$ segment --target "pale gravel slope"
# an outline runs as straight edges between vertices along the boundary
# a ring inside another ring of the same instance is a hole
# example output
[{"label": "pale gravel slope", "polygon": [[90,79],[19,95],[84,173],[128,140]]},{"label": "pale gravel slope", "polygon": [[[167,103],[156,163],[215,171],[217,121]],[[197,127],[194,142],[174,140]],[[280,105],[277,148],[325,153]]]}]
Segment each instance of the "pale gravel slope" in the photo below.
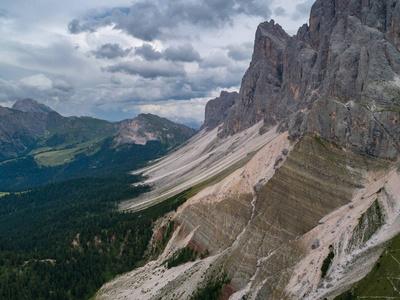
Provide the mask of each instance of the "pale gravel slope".
[{"label": "pale gravel slope", "polygon": [[153,191],[138,198],[126,201],[120,204],[120,210],[139,210],[149,206],[153,203],[157,203],[185,190],[214,176],[225,170],[260,148],[280,134],[276,132],[276,127],[271,128],[267,133],[260,135],[259,130],[263,125],[263,121],[246,130],[233,136],[221,139],[217,136],[218,128],[208,132],[202,130],[184,146],[156,163],[148,167],[134,172],[136,174],[141,173],[149,178],[143,184],[149,184],[155,186]]},{"label": "pale gravel slope", "polygon": [[[254,193],[254,186],[258,183],[265,184],[275,174],[275,168],[283,164],[287,156],[282,154],[283,149],[291,150],[292,146],[288,137],[288,133],[285,132],[277,136],[271,131],[265,135],[273,139],[255,154],[253,158],[243,167],[235,171],[220,182],[203,190],[184,203],[178,210],[178,215],[187,205],[192,205],[197,202],[218,202],[224,199],[242,194],[250,193]],[[279,155],[283,159],[275,165],[276,160]]]}]

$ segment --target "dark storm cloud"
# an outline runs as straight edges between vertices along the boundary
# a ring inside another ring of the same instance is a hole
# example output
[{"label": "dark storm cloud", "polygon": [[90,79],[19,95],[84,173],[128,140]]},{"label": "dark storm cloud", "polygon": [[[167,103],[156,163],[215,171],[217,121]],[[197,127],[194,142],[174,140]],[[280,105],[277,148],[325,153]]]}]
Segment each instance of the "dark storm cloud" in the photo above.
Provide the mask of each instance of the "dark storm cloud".
[{"label": "dark storm cloud", "polygon": [[45,89],[23,83],[19,81],[8,81],[0,78],[0,101],[16,101],[25,98],[32,98],[42,102],[50,103],[54,101],[55,97],[59,101],[68,101],[75,93],[74,88],[64,81],[60,80],[56,80],[52,85],[51,88],[45,88]]},{"label": "dark storm cloud", "polygon": [[100,19],[91,20],[86,22],[82,24],[80,22],[78,19],[73,19],[68,25],[68,29],[69,33],[73,34],[77,34],[83,32],[94,32],[98,28],[106,26],[111,25],[113,20],[111,16],[107,16],[107,17]]},{"label": "dark storm cloud", "polygon": [[229,68],[217,72],[213,69],[206,69],[191,75],[186,78],[186,84],[190,86],[191,90],[199,94],[195,97],[203,97],[208,95],[209,91],[213,90],[217,88],[221,88],[228,89],[239,85],[241,80],[241,76],[238,76],[237,70]]},{"label": "dark storm cloud", "polygon": [[103,68],[103,70],[112,73],[123,73],[131,75],[136,75],[140,76],[144,78],[149,78],[154,79],[160,77],[169,77],[184,76],[186,73],[183,66],[163,61],[157,62],[152,62],[137,60],[132,61],[123,62]]},{"label": "dark storm cloud", "polygon": [[111,83],[115,85],[119,85],[122,84],[122,81],[118,78],[114,76],[113,75],[110,79]]},{"label": "dark storm cloud", "polygon": [[244,43],[240,45],[237,44],[233,44],[229,45],[225,48],[228,50],[228,57],[236,61],[241,61],[248,60],[251,58],[252,54],[252,47],[253,47],[252,43]]},{"label": "dark storm cloud", "polygon": [[282,16],[286,15],[286,11],[285,9],[281,7],[277,7],[274,11],[274,14],[277,16]]},{"label": "dark storm cloud", "polygon": [[[164,51],[156,51],[149,43],[135,49],[135,54],[139,54],[147,60],[143,61],[138,59],[128,62],[123,62],[109,66],[103,70],[121,78],[122,82],[118,86],[113,85],[114,93],[119,95],[119,101],[131,102],[134,98],[136,103],[143,104],[149,101],[184,100],[195,98],[207,97],[212,90],[219,89],[225,89],[236,87],[240,84],[241,77],[248,66],[248,62],[252,52],[252,43],[244,43],[242,44],[230,45],[213,52],[209,55],[203,58],[189,45],[168,48]],[[185,73],[182,62],[191,62],[196,60],[200,66],[198,70]],[[123,74],[134,75],[134,88],[132,88],[132,81]],[[231,60],[225,53],[230,52]]]},{"label": "dark storm cloud", "polygon": [[135,54],[140,56],[146,60],[150,61],[162,59],[163,55],[161,52],[157,51],[149,44],[143,44],[142,46],[138,47],[135,48]]},{"label": "dark storm cloud", "polygon": [[8,16],[8,12],[5,10],[0,8],[0,18],[6,18]]},{"label": "dark storm cloud", "polygon": [[[248,66],[248,63],[236,63],[232,62],[230,66],[218,68],[214,68],[200,69],[195,72],[183,74],[183,70],[178,69],[177,72],[171,72],[171,68],[175,64],[161,60],[156,62],[141,62],[141,65],[134,61],[129,64],[118,64],[109,67],[103,71],[114,72],[115,79],[119,81],[119,85],[113,84],[107,87],[103,90],[97,90],[92,92],[101,94],[101,101],[95,103],[106,104],[113,99],[120,104],[125,103],[140,105],[169,100],[186,100],[196,98],[208,97],[211,91],[218,89],[228,89],[233,87],[237,87],[240,83],[242,75]],[[145,72],[149,72],[147,69],[152,69],[151,73],[143,73],[142,65],[147,66]],[[129,79],[125,74],[140,75]],[[164,63],[164,67],[160,68]],[[154,69],[157,65],[156,71]]]},{"label": "dark storm cloud", "polygon": [[145,41],[152,41],[153,39],[161,34],[161,27],[174,27],[173,23],[171,23],[171,20],[167,20],[165,15],[161,12],[159,6],[150,1],[140,1],[132,5],[128,14],[126,14],[120,11],[116,12],[114,15],[115,28],[124,30],[131,35],[137,38],[141,39]]},{"label": "dark storm cloud", "polygon": [[200,61],[200,54],[195,50],[194,50],[193,46],[189,44],[184,44],[186,45],[180,45],[176,47],[173,46],[166,49],[165,48],[164,55],[165,59],[168,60],[172,61],[191,62]]},{"label": "dark storm cloud", "polygon": [[89,53],[93,55],[97,58],[103,58],[112,59],[120,57],[124,57],[128,56],[132,49],[133,48],[129,48],[124,50],[119,44],[114,44],[108,43],[101,46],[95,51],[92,51]]},{"label": "dark storm cloud", "polygon": [[162,52],[157,51],[149,44],[144,44],[141,46],[135,48],[135,54],[140,56],[146,60],[151,61],[158,60],[162,58],[169,61],[180,62],[191,62],[200,61],[200,54],[194,49],[192,45],[188,44],[173,46],[169,47]]},{"label": "dark storm cloud", "polygon": [[115,10],[111,15],[107,15],[104,19],[98,18],[81,23],[79,20],[75,19],[69,23],[68,28],[70,33],[75,34],[82,32],[91,32],[103,26],[114,24],[114,28],[123,30],[135,37],[147,41],[151,41],[157,38],[162,38],[163,31],[174,29],[183,24],[201,25],[205,27],[214,27],[218,28],[224,25],[233,23],[237,15],[241,14],[260,17],[267,19],[271,13],[269,6],[270,1],[260,0],[208,0],[202,1],[198,0],[181,2],[182,1],[170,0],[163,1],[159,0],[141,0],[134,3],[130,8],[128,13],[120,10]]},{"label": "dark storm cloud", "polygon": [[[239,13],[243,13],[250,16],[256,16],[263,17],[265,18],[270,16],[271,12],[269,6],[270,2],[268,1],[252,0],[237,0],[237,6],[238,4],[237,10]],[[228,2],[230,1],[226,1],[224,2]]]}]

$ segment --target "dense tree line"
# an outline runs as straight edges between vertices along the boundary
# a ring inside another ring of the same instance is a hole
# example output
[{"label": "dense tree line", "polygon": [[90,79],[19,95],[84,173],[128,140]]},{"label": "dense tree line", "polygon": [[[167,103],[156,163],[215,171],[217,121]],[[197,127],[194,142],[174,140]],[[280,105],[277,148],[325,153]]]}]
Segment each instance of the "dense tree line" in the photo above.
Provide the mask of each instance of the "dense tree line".
[{"label": "dense tree line", "polygon": [[[172,268],[190,261],[195,261],[200,255],[199,251],[193,249],[188,247],[186,247],[181,249],[176,252],[167,260],[165,262],[168,269]],[[204,258],[204,254],[200,257]]]},{"label": "dense tree line", "polygon": [[215,300],[219,299],[222,295],[222,291],[221,291],[224,284],[228,284],[232,281],[227,277],[226,273],[221,275],[215,278],[211,278],[206,282],[205,286],[199,289],[194,293],[190,299],[193,300]]},{"label": "dense tree line", "polygon": [[132,176],[125,175],[114,177],[94,177],[70,180],[48,185],[22,193],[13,193],[0,198],[0,272],[0,299],[88,299],[106,282],[118,274],[131,270],[144,263],[145,255],[152,233],[152,223],[165,213],[175,209],[187,199],[187,191],[148,209],[137,213],[121,213],[116,210],[117,201],[137,196],[150,188],[146,186],[133,186],[132,183],[139,178]]}]

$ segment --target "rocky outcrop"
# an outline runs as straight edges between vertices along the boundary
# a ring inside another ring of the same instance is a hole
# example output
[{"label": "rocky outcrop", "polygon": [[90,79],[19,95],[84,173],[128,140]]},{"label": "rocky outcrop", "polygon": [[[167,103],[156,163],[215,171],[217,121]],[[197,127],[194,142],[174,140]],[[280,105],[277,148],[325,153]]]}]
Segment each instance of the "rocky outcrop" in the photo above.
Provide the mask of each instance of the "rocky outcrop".
[{"label": "rocky outcrop", "polygon": [[205,117],[204,124],[200,127],[201,130],[205,128],[208,131],[210,131],[218,126],[224,122],[227,118],[229,110],[235,102],[236,98],[237,98],[238,94],[237,92],[231,92],[221,91],[220,96],[207,102],[205,109]]},{"label": "rocky outcrop", "polygon": [[273,21],[260,24],[257,30],[255,40],[254,50],[250,66],[243,77],[239,94],[234,105],[230,110],[222,131],[219,136],[224,136],[238,132],[248,128],[266,118],[266,114],[270,115],[268,123],[273,125],[278,117],[273,112],[276,105],[274,96],[280,91],[282,83],[284,54],[285,48],[289,37],[279,24],[275,24]]},{"label": "rocky outcrop", "polygon": [[135,144],[144,145],[149,141],[159,141],[171,148],[184,142],[196,134],[196,130],[193,129],[181,124],[174,123],[164,118],[161,118],[155,115],[149,114],[141,114],[133,119],[129,119],[119,122],[118,125],[119,129],[114,140],[117,146],[121,144]]},{"label": "rocky outcrop", "polygon": [[[303,25],[295,36],[289,38],[281,27],[272,21],[261,24],[256,33],[253,58],[249,68],[243,78],[239,96],[229,113],[228,121],[224,123],[220,136],[226,136],[247,128],[264,119],[266,126],[281,123],[281,130],[289,129],[292,137],[296,138],[307,133],[316,133],[353,150],[366,152],[380,157],[393,158],[399,152],[400,134],[391,124],[399,118],[400,86],[398,77],[400,72],[399,19],[399,2],[394,0],[377,1],[337,0],[333,1],[319,0],[312,7],[309,25]],[[316,117],[342,109],[340,106],[346,106],[347,113],[328,118]],[[365,135],[376,132],[373,141],[366,139]],[[379,111],[373,108],[384,105]],[[359,119],[363,119],[363,126],[360,126]]]}]

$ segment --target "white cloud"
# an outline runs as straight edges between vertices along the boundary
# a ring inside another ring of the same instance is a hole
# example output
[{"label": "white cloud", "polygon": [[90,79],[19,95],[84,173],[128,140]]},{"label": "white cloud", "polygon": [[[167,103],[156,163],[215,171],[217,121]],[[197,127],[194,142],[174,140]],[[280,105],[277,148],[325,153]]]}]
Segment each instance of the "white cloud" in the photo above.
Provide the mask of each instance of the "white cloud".
[{"label": "white cloud", "polygon": [[37,89],[44,91],[42,90],[50,89],[52,86],[52,80],[42,74],[39,74],[28,77],[25,77],[19,80],[23,83],[23,84],[34,87],[39,88]]}]

